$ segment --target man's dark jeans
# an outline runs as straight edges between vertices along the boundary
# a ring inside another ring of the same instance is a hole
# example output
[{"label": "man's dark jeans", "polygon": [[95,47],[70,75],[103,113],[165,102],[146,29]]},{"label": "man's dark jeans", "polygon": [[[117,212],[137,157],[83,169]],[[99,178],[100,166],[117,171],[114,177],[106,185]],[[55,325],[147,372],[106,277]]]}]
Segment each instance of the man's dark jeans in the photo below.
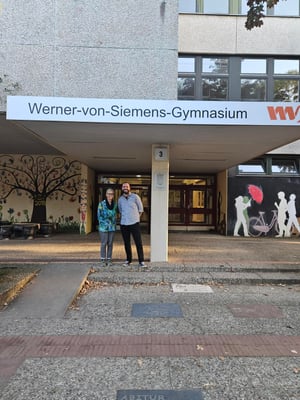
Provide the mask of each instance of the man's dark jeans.
[{"label": "man's dark jeans", "polygon": [[138,223],[131,225],[122,225],[120,226],[123,239],[124,243],[125,250],[128,263],[132,263],[131,235],[132,235],[135,243],[138,256],[138,259],[139,263],[145,262],[144,261],[144,257],[142,241],[140,229],[140,225],[141,224]]}]

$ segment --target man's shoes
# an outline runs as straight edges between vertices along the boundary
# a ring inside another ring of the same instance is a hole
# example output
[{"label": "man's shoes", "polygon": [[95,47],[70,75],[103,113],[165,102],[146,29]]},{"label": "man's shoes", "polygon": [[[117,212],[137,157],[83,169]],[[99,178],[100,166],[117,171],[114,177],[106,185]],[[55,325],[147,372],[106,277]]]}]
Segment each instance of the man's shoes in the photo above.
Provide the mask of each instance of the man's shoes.
[{"label": "man's shoes", "polygon": [[100,267],[105,267],[106,265],[106,263],[104,259],[101,259],[100,263]]},{"label": "man's shoes", "polygon": [[130,262],[129,261],[125,261],[123,264],[123,267],[127,267],[130,266]]},{"label": "man's shoes", "polygon": [[147,266],[144,262],[140,262],[142,263],[139,263],[139,267],[146,268]]},{"label": "man's shoes", "polygon": [[113,266],[113,264],[111,260],[109,258],[106,262],[106,266],[111,267],[109,266]]}]

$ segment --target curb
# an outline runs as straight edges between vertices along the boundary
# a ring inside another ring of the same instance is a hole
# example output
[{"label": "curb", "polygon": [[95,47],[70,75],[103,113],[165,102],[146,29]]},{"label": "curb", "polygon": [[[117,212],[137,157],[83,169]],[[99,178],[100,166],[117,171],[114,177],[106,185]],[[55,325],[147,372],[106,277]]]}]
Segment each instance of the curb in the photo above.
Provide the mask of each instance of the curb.
[{"label": "curb", "polygon": [[32,279],[36,277],[40,270],[41,269],[38,269],[28,274],[23,278],[16,281],[11,288],[9,288],[0,294],[0,309],[8,305],[18,294]]},{"label": "curb", "polygon": [[141,271],[136,268],[135,270],[123,268],[122,270],[114,268],[109,269],[103,269],[103,271],[92,272],[89,277],[89,280],[97,282],[106,282],[110,284],[143,284],[147,285],[156,284],[170,284],[174,283],[191,284],[236,284],[259,285],[265,284],[282,285],[295,285],[300,284],[300,275],[299,271],[285,272],[278,271],[274,272],[267,271],[263,272],[226,272],[222,271],[210,272],[181,272],[173,271],[159,272],[161,271],[154,272],[145,270]]}]

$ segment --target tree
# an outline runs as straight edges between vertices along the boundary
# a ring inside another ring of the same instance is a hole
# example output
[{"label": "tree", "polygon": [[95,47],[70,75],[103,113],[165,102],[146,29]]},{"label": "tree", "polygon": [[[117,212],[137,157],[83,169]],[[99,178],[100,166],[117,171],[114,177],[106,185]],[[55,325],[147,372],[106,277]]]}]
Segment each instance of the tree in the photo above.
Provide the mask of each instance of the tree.
[{"label": "tree", "polygon": [[[280,1],[278,0],[248,0],[246,4],[250,7],[249,8],[245,25],[245,27],[249,30],[253,29],[255,27],[261,27],[263,24],[263,20],[262,20],[265,15],[264,12],[265,4],[267,8],[271,8],[275,6]],[[282,1],[287,1],[285,0],[279,0]]]},{"label": "tree", "polygon": [[59,194],[72,196],[76,195],[78,190],[79,178],[81,174],[81,166],[79,161],[69,161],[61,157],[55,157],[50,160],[43,156],[22,155],[18,161],[12,155],[0,155],[0,201],[5,201],[12,192],[16,191],[19,196],[23,192],[33,200],[33,209],[31,218],[31,222],[40,223],[47,222],[46,203],[47,198],[53,198],[58,199]]}]

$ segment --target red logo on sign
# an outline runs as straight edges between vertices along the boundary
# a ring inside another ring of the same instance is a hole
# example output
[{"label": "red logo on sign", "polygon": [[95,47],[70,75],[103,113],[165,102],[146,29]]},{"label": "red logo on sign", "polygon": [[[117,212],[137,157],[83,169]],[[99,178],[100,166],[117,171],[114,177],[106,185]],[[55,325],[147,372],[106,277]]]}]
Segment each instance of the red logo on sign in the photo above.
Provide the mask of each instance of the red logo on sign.
[{"label": "red logo on sign", "polygon": [[[275,106],[277,107],[271,106],[267,106],[269,114],[271,120],[288,120],[286,119],[292,120],[296,119],[300,111],[300,105],[296,107],[290,106]],[[297,121],[299,124],[300,120]]]}]

